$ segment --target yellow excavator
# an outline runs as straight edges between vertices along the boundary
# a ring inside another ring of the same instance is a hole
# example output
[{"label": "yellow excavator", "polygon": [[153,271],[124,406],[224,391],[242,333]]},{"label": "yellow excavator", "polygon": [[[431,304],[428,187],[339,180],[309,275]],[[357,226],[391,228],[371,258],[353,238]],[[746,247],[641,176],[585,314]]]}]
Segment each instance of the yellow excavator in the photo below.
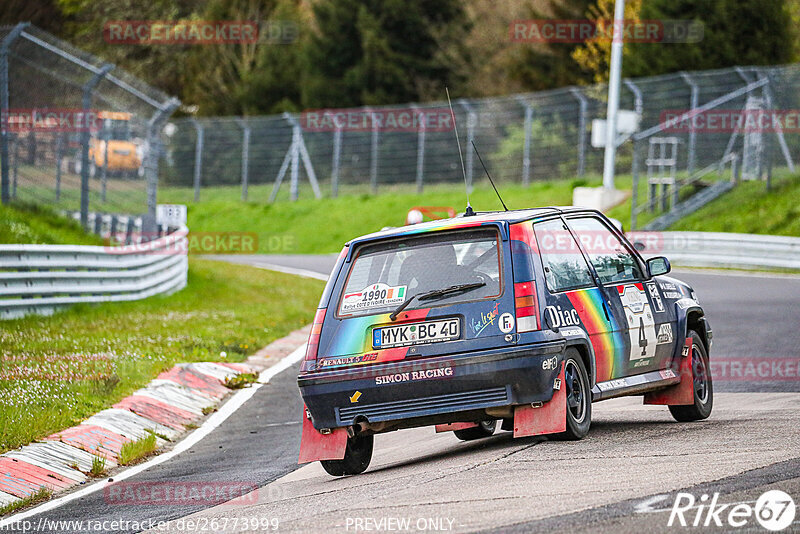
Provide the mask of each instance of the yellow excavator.
[{"label": "yellow excavator", "polygon": [[109,175],[128,176],[143,176],[142,162],[143,158],[142,147],[133,141],[130,126],[131,114],[126,112],[106,111],[100,111],[98,116],[102,121],[102,126],[97,135],[91,138],[89,148],[89,174],[93,177],[103,168],[107,153],[108,161],[107,171]]}]

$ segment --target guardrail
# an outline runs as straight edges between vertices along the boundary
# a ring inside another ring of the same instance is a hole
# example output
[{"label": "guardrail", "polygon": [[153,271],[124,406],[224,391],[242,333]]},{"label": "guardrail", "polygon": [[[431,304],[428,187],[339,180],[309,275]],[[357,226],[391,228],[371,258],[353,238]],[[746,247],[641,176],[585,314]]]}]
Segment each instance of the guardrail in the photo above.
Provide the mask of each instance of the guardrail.
[{"label": "guardrail", "polygon": [[728,233],[686,232],[642,232],[630,232],[628,236],[645,257],[658,256],[666,256],[673,264],[694,267],[712,267],[750,269],[777,268],[800,269],[800,238],[780,236]]},{"label": "guardrail", "polygon": [[149,242],[118,246],[26,245],[0,245],[0,319],[9,319],[31,314],[49,314],[60,308],[77,303],[138,300],[158,294],[168,294],[182,289],[187,283],[188,264],[187,251],[187,229],[183,227],[172,233]]}]

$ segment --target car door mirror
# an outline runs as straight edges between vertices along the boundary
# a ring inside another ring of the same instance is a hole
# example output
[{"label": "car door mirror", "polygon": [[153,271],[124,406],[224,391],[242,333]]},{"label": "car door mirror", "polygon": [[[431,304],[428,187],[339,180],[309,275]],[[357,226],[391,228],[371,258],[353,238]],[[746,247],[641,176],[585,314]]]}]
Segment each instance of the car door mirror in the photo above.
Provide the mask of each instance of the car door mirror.
[{"label": "car door mirror", "polygon": [[668,258],[661,256],[651,258],[646,261],[647,266],[650,277],[666,274],[670,272],[671,268]]}]

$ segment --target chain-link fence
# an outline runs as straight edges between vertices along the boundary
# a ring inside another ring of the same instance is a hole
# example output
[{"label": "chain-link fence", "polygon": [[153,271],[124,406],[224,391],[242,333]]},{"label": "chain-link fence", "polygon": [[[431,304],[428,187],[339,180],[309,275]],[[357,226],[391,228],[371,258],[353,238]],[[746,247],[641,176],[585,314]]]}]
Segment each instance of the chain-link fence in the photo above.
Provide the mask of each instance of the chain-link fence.
[{"label": "chain-link fence", "polygon": [[[462,182],[462,172],[452,127],[403,125],[399,119],[449,113],[446,102],[347,110],[318,110],[292,115],[241,118],[225,117],[174,120],[169,128],[168,163],[161,176],[161,186],[193,189],[193,198],[210,198],[222,193],[220,189],[204,193],[202,189],[223,186],[241,187],[241,198],[262,201],[314,193],[308,182],[318,182],[321,194],[333,196],[345,191],[364,193],[406,187],[420,191],[429,184]],[[464,152],[467,180],[481,180],[484,174],[471,145],[474,140],[492,176],[498,181],[526,183],[533,181],[596,176],[602,173],[603,149],[591,146],[591,122],[606,115],[606,86],[572,87],[506,97],[453,101],[453,107]],[[745,67],[624,80],[619,108],[639,113],[639,130],[618,147],[616,172],[625,175],[652,171],[647,164],[659,159],[648,152],[665,137],[676,147],[674,170],[678,177],[688,176],[735,153],[741,162],[748,136],[734,128],[669,128],[665,119],[694,111],[714,110],[734,115],[757,97],[764,109],[797,110],[800,65],[767,68]],[[800,154],[797,126],[774,140],[774,164],[791,167]],[[755,164],[766,170],[764,146]],[[638,170],[634,168],[634,145],[637,153]]]},{"label": "chain-link fence", "polygon": [[120,69],[37,28],[26,24],[0,28],[0,107],[2,111],[2,133],[0,159],[2,166],[2,203],[14,200],[50,205],[62,210],[80,210],[83,224],[87,224],[89,211],[155,215],[159,155],[162,151],[159,139],[161,127],[180,103]]}]

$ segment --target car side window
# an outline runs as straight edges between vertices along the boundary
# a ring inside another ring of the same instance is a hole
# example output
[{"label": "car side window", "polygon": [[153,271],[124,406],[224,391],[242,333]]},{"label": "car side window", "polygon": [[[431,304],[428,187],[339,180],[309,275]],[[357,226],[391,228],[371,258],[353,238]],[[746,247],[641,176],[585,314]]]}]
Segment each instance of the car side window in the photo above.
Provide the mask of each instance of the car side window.
[{"label": "car side window", "polygon": [[626,248],[618,237],[599,219],[591,217],[568,218],[568,223],[577,236],[603,284],[613,284],[644,279],[641,268],[636,258]]},{"label": "car side window", "polygon": [[586,262],[577,244],[560,219],[534,224],[534,231],[544,268],[546,284],[551,293],[585,288],[594,286],[594,282]]}]

